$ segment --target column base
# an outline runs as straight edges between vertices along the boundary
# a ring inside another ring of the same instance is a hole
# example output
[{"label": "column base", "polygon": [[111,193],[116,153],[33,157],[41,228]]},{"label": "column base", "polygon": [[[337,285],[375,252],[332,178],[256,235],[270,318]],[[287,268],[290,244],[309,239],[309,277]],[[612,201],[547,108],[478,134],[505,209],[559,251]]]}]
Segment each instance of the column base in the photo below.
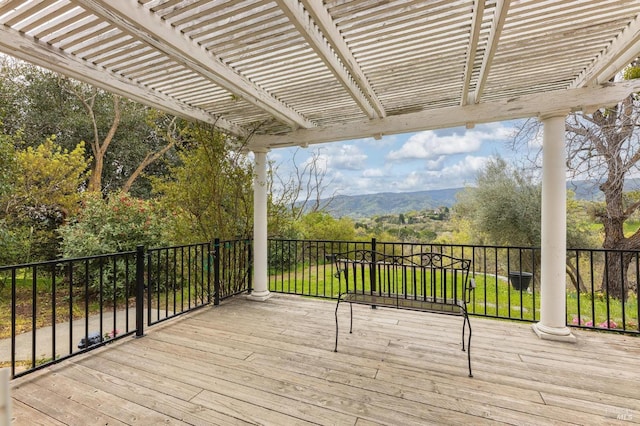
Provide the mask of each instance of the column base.
[{"label": "column base", "polygon": [[271,293],[267,290],[263,291],[258,292],[254,291],[246,296],[246,299],[254,301],[265,301],[271,297],[272,297],[272,293]]},{"label": "column base", "polygon": [[575,343],[577,339],[571,332],[568,327],[562,327],[558,328],[546,326],[539,322],[532,325],[532,329],[540,339],[545,340],[559,341],[564,342]]}]

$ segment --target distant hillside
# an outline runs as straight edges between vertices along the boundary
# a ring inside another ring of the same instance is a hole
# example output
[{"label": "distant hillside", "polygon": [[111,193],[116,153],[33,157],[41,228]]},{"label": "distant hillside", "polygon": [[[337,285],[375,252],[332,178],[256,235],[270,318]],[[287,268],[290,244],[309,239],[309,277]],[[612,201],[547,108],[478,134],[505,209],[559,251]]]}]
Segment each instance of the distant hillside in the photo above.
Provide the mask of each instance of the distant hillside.
[{"label": "distant hillside", "polygon": [[[350,217],[355,218],[370,217],[388,214],[396,214],[435,208],[443,206],[452,207],[456,201],[456,194],[464,188],[449,188],[451,189],[434,190],[400,193],[382,193],[350,196],[344,195],[336,196],[329,206],[328,211],[333,217]],[[576,194],[576,199],[594,201],[603,201],[603,195],[599,190],[597,181],[571,181],[567,183],[567,188]],[[629,191],[640,189],[640,179],[629,179],[625,184],[625,190]]]},{"label": "distant hillside", "polygon": [[355,218],[376,216],[386,214],[396,214],[412,211],[419,211],[427,209],[434,209],[441,206],[451,207],[456,202],[455,195],[464,188],[452,188],[448,189],[400,193],[384,193],[361,195],[348,196],[344,195],[336,196],[331,203],[328,209],[329,213],[335,217],[341,217],[346,216]]}]

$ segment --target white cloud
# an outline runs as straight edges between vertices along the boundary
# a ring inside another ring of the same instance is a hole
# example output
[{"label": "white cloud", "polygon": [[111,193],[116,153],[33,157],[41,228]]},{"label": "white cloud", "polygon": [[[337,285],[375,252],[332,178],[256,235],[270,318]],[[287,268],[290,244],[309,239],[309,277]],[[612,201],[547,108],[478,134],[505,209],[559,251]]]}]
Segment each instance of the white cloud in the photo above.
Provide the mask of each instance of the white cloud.
[{"label": "white cloud", "polygon": [[417,133],[411,136],[402,146],[399,150],[390,151],[385,158],[390,161],[398,161],[416,159],[437,159],[441,156],[446,155],[471,153],[479,150],[483,141],[484,142],[504,141],[512,135],[512,129],[499,124],[484,125],[475,129],[467,130],[462,133],[455,133],[442,135],[435,131],[426,131]]},{"label": "white cloud", "polygon": [[362,176],[365,177],[374,178],[388,176],[388,172],[384,169],[380,168],[368,168],[370,169],[366,169],[362,172]]},{"label": "white cloud", "polygon": [[326,154],[327,160],[327,166],[333,168],[351,170],[363,170],[366,166],[368,156],[357,146],[353,144],[343,144],[337,145],[333,147],[328,147]]},{"label": "white cloud", "polygon": [[442,155],[437,158],[433,160],[427,160],[425,166],[427,170],[440,170],[445,161],[446,157],[446,156]]},{"label": "white cloud", "polygon": [[[491,157],[478,157],[469,155],[464,157],[462,160],[438,170],[414,170],[403,176],[395,176],[390,186],[395,190],[408,192],[415,191],[462,187],[466,185],[474,183],[478,171],[480,171]],[[388,185],[387,190],[390,190]]]}]

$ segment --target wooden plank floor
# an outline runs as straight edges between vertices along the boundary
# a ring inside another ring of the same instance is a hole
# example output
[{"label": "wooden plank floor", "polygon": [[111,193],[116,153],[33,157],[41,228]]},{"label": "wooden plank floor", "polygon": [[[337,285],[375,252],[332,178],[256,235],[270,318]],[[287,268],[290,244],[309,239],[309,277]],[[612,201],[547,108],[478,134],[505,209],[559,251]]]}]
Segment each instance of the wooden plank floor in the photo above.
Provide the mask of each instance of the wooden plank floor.
[{"label": "wooden plank floor", "polygon": [[472,363],[475,378],[467,377],[466,354],[460,350],[461,317],[354,306],[354,334],[348,334],[348,305],[340,308],[341,327],[339,352],[334,353],[334,302],[276,294],[266,302],[252,302],[239,297],[148,329],[144,338],[120,341],[12,382],[14,425],[52,424],[94,425],[147,424],[262,424],[285,425],[310,424],[362,425],[489,424],[568,424],[591,425],[640,423],[640,338],[576,330],[577,344],[540,341],[528,324],[473,318]]}]

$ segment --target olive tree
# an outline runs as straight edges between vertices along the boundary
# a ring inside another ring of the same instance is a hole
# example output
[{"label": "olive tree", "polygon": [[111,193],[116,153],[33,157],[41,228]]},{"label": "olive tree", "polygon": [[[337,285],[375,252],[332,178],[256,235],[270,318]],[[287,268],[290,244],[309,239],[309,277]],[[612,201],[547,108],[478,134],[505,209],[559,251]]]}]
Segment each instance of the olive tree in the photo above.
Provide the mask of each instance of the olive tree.
[{"label": "olive tree", "polygon": [[[459,243],[483,244],[509,246],[540,247],[541,231],[541,184],[536,181],[534,174],[528,173],[509,164],[503,158],[497,157],[490,160],[478,174],[475,186],[465,188],[459,195],[453,210],[453,219],[456,229],[462,230],[457,235]],[[568,247],[586,248],[595,246],[597,237],[589,227],[586,207],[575,200],[570,191],[567,206],[567,241]],[[567,258],[567,270],[574,285],[578,289],[583,287],[572,263]],[[535,262],[539,266],[539,258]],[[525,263],[532,260],[524,259]],[[529,264],[520,266],[534,266]]]}]

